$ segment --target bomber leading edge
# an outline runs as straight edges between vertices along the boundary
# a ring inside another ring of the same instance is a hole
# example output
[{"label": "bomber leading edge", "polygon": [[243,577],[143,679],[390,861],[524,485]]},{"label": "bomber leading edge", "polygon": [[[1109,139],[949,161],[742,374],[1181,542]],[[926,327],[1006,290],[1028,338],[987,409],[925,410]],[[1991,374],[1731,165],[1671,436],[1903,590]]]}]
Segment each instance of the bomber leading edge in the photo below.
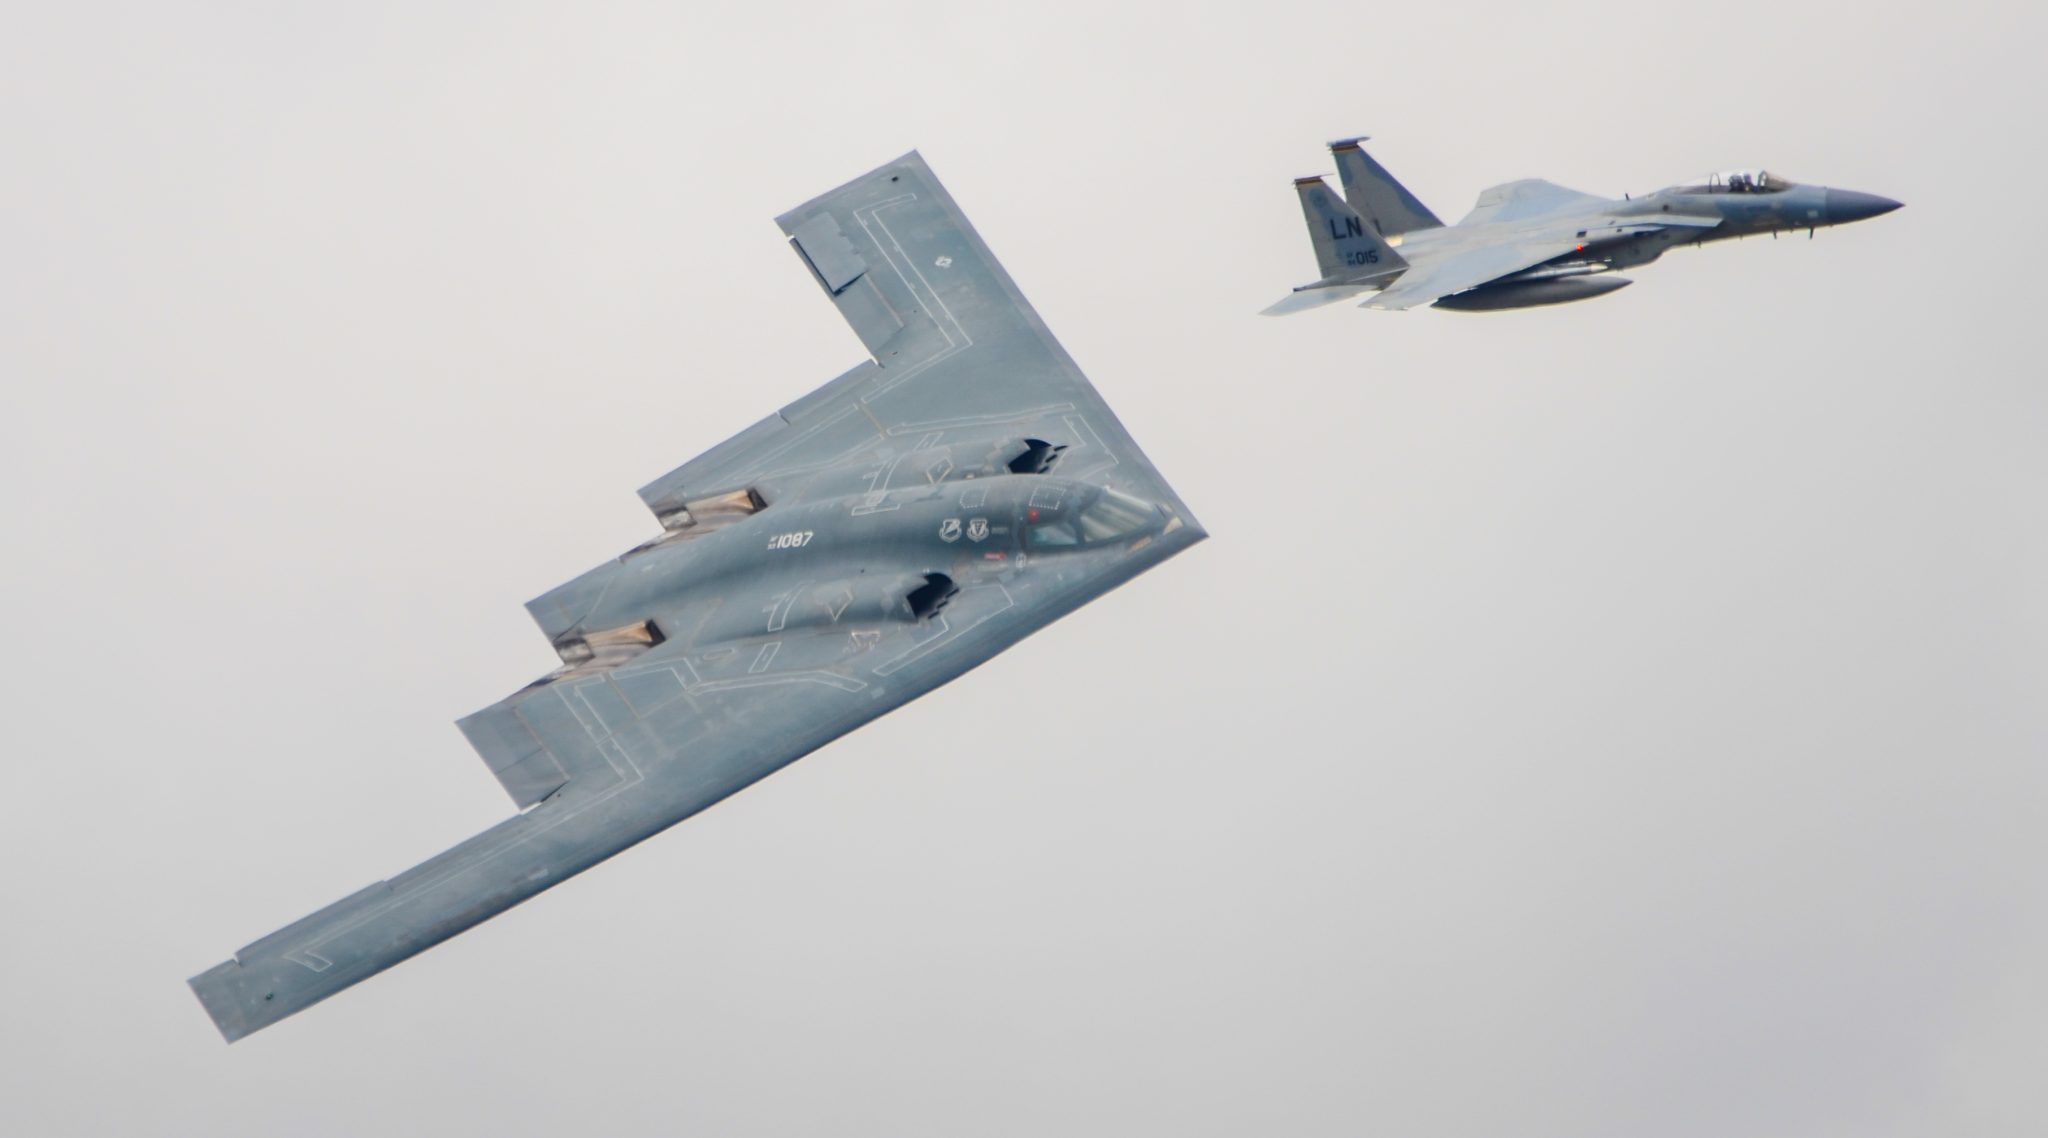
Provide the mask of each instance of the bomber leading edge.
[{"label": "bomber leading edge", "polygon": [[458,724],[521,812],[422,864],[257,940],[189,983],[229,1041],[274,1023],[495,915],[742,789],[852,729],[950,681],[1045,625],[1203,539],[1205,533],[1039,318],[915,151],[777,218],[788,242],[874,357],[640,490],[664,530],[658,537],[528,603],[562,661],[549,675]]},{"label": "bomber leading edge", "polygon": [[1454,225],[1445,225],[1361,147],[1362,137],[1330,143],[1344,194],[1334,194],[1321,176],[1297,179],[1295,184],[1321,275],[1263,311],[1280,316],[1362,296],[1361,307],[1398,311],[1426,304],[1452,310],[1483,311],[1549,305],[1604,295],[1632,283],[1613,271],[1651,263],[1675,246],[1787,231],[1805,231],[1872,218],[1899,208],[1900,203],[1874,194],[1796,183],[1764,170],[1713,174],[1638,197],[1602,198],[1531,178],[1485,189],[1472,210]]}]

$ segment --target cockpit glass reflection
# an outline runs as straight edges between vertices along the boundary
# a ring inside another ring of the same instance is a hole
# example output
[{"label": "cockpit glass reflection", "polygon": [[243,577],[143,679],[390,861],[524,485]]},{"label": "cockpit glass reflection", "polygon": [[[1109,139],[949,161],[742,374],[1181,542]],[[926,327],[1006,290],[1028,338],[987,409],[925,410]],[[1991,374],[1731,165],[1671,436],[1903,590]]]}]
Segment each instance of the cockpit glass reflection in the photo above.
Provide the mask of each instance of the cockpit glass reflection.
[{"label": "cockpit glass reflection", "polygon": [[1032,544],[1040,548],[1070,546],[1078,544],[1079,539],[1071,520],[1064,518],[1030,527],[1029,534]]},{"label": "cockpit glass reflection", "polygon": [[1092,542],[1109,540],[1137,530],[1153,519],[1156,511],[1151,504],[1110,489],[1104,489],[1097,500],[1081,511],[1077,519],[1083,542]]},{"label": "cockpit glass reflection", "polygon": [[1041,549],[1091,545],[1115,540],[1141,530],[1155,523],[1161,515],[1153,503],[1104,487],[1088,504],[1076,511],[1034,520],[1026,527],[1030,544]]}]

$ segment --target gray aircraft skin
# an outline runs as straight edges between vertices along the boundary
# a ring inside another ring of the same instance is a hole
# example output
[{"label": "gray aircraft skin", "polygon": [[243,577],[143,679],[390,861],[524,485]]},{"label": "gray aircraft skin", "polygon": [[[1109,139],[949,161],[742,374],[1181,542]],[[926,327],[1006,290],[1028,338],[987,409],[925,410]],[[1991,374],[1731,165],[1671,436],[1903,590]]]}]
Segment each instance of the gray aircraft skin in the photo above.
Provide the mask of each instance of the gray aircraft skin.
[{"label": "gray aircraft skin", "polygon": [[539,597],[527,606],[563,661],[550,675],[458,724],[522,812],[422,864],[264,937],[189,982],[222,1034],[232,1042],[388,968],[683,820],[861,725],[959,676],[1045,625],[1204,538],[1205,533],[1029,305],[915,151],[777,218],[792,247],[874,357],[639,491],[664,528],[661,536]]},{"label": "gray aircraft skin", "polygon": [[1874,194],[1796,183],[1764,171],[1718,174],[1637,197],[1606,199],[1530,178],[1484,190],[1471,212],[1447,227],[1360,146],[1363,137],[1329,143],[1344,192],[1340,199],[1319,176],[1295,180],[1321,276],[1263,311],[1267,315],[1284,315],[1362,296],[1361,307],[1398,311],[1426,304],[1452,310],[1483,311],[1549,305],[1604,295],[1632,283],[1613,270],[1650,264],[1674,246],[1825,227],[1871,218],[1899,208],[1901,203]]}]

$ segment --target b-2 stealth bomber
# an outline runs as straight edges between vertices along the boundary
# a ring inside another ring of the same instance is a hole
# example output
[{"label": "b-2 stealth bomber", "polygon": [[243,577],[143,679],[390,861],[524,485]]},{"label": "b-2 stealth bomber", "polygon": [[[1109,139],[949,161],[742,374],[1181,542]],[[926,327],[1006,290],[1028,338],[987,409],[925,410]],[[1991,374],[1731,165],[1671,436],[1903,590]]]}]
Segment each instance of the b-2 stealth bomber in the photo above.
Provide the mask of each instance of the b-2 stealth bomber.
[{"label": "b-2 stealth bomber", "polygon": [[1263,311],[1267,315],[1284,315],[1364,295],[1361,307],[1398,311],[1426,304],[1452,310],[1483,311],[1555,304],[1603,295],[1632,283],[1613,270],[1649,264],[1675,246],[1767,233],[1814,229],[1871,218],[1898,208],[1901,203],[1874,194],[1801,184],[1761,170],[1716,174],[1635,198],[1607,199],[1529,178],[1484,190],[1471,212],[1447,227],[1359,145],[1364,137],[1330,143],[1344,194],[1340,199],[1319,176],[1295,180],[1321,276]]},{"label": "b-2 stealth bomber", "polygon": [[777,218],[791,246],[874,357],[640,490],[663,534],[528,603],[562,663],[547,676],[458,724],[521,812],[426,862],[260,939],[190,982],[207,1011],[230,1042],[278,1021],[505,910],[742,789],[841,735],[957,677],[1047,624],[1204,538],[1204,532],[1020,293],[915,151]]}]

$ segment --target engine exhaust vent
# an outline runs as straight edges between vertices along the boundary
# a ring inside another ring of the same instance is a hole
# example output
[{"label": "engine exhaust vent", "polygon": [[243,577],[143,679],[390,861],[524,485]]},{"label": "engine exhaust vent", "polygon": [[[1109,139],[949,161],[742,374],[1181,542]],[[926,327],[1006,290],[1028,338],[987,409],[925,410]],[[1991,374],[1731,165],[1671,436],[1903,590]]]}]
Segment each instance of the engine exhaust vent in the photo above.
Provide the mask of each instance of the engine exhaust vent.
[{"label": "engine exhaust vent", "polygon": [[674,531],[696,527],[710,527],[751,515],[765,507],[765,501],[754,488],[745,488],[723,494],[689,500],[672,509],[656,509],[657,517],[666,530]]},{"label": "engine exhaust vent", "polygon": [[572,668],[587,666],[612,667],[631,659],[664,642],[667,637],[652,620],[615,628],[591,632],[555,643],[555,648],[566,666]]}]

